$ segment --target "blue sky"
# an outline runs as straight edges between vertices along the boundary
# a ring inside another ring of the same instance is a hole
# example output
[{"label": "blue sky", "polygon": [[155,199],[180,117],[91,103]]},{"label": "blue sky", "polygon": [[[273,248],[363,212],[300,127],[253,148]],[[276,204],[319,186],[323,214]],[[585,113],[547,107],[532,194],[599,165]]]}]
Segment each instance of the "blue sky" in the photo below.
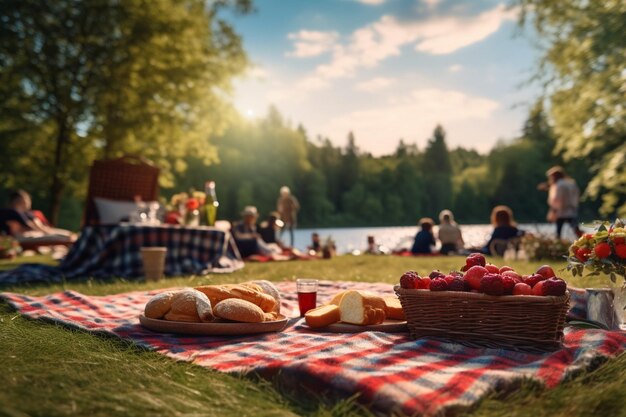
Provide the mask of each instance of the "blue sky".
[{"label": "blue sky", "polygon": [[530,105],[538,93],[538,87],[528,84],[539,53],[532,44],[531,34],[526,30],[522,35],[516,23],[516,13],[501,0],[256,0],[256,13],[232,18],[233,24],[244,40],[244,47],[255,67],[236,81],[234,99],[236,107],[251,118],[263,116],[272,103],[294,125],[302,123],[313,141],[319,135],[328,136],[335,145],[345,146],[350,130],[354,133],[358,147],[375,155],[389,154],[394,151],[400,138],[423,149],[436,124],[440,122],[446,130],[448,147],[462,146],[486,152],[500,139],[510,139],[518,135]]}]

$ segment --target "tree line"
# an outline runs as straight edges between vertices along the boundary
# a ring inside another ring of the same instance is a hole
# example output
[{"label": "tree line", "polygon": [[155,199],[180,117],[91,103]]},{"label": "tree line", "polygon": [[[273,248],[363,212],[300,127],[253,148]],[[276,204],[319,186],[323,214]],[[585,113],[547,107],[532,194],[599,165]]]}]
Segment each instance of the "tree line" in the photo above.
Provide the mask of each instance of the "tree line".
[{"label": "tree line", "polygon": [[[358,148],[358,139],[351,133],[347,134],[345,146],[335,146],[327,137],[310,138],[303,126],[293,127],[272,107],[265,118],[254,121],[240,119],[222,135],[214,138],[219,162],[206,167],[195,157],[186,158],[187,171],[174,179],[178,189],[186,190],[200,187],[205,180],[212,179],[217,183],[221,217],[235,220],[245,205],[256,205],[264,215],[274,210],[279,188],[288,185],[302,204],[299,221],[302,226],[319,227],[413,225],[422,217],[436,218],[442,209],[452,209],[458,220],[464,223],[488,223],[491,207],[500,204],[510,205],[520,222],[545,222],[547,193],[537,190],[537,184],[545,181],[545,170],[556,164],[563,164],[584,190],[590,178],[589,167],[583,160],[566,163],[554,153],[556,142],[541,105],[537,104],[531,110],[520,137],[499,143],[487,154],[464,148],[448,149],[445,128],[440,125],[435,127],[423,150],[400,139],[393,154],[376,157]],[[582,206],[582,217],[589,219],[596,217],[599,203],[585,200]]]}]

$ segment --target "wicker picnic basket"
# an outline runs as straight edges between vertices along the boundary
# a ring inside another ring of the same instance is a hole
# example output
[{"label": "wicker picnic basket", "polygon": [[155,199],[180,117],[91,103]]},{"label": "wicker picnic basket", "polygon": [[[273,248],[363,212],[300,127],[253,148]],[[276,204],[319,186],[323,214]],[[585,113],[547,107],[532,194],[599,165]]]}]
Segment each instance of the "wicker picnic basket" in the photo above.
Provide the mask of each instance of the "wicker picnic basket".
[{"label": "wicker picnic basket", "polygon": [[446,339],[472,345],[527,351],[547,351],[559,349],[562,343],[565,320],[569,305],[569,292],[560,297],[548,296],[491,296],[480,293],[445,291],[433,291],[417,289],[403,289],[397,284],[394,289],[399,298],[406,316],[411,337],[418,338],[426,336]]}]

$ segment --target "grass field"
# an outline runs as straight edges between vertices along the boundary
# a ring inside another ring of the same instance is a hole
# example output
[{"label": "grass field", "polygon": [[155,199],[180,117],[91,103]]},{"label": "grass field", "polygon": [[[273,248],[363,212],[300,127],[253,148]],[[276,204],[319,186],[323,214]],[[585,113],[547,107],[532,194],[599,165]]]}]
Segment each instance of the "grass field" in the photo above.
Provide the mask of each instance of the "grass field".
[{"label": "grass field", "polygon": [[[352,398],[334,401],[311,392],[297,392],[274,381],[265,381],[257,378],[227,375],[186,363],[179,363],[156,353],[143,350],[128,342],[91,335],[46,323],[26,319],[0,303],[0,415],[13,416],[277,416],[303,415],[310,416],[367,416],[372,414]],[[232,274],[215,276],[170,278],[165,281],[150,284],[120,280],[104,283],[93,281],[61,285],[6,288],[2,290],[39,295],[70,289],[92,295],[104,295],[136,290],[227,282],[240,282],[252,279],[291,280],[297,277],[315,277],[321,279],[395,283],[403,272],[410,269],[427,272],[433,269],[449,270],[459,268],[463,258],[412,258],[363,256],[359,257],[341,256],[325,261],[249,264],[242,270]],[[515,391],[486,398],[466,415],[479,416],[626,416],[626,354],[605,363],[593,371],[582,374],[552,390],[545,390],[536,383],[528,382]],[[527,273],[536,270],[538,263],[509,262],[518,272]],[[563,272],[558,272],[574,286],[598,286],[601,282],[570,278]],[[0,269],[15,267],[15,263],[0,261]],[[561,264],[552,264],[558,269],[565,267]]]}]

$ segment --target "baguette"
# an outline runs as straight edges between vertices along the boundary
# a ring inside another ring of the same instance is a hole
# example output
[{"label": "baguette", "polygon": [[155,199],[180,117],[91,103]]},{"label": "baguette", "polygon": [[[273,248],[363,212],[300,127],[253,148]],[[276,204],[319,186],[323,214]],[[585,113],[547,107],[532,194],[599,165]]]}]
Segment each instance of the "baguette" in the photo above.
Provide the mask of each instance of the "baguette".
[{"label": "baguette", "polygon": [[209,285],[197,287],[195,289],[205,294],[214,306],[227,299],[234,298],[245,300],[250,302],[260,307],[263,312],[271,312],[275,310],[277,302],[272,296],[264,293],[253,288],[239,284],[228,284],[226,285]]}]

